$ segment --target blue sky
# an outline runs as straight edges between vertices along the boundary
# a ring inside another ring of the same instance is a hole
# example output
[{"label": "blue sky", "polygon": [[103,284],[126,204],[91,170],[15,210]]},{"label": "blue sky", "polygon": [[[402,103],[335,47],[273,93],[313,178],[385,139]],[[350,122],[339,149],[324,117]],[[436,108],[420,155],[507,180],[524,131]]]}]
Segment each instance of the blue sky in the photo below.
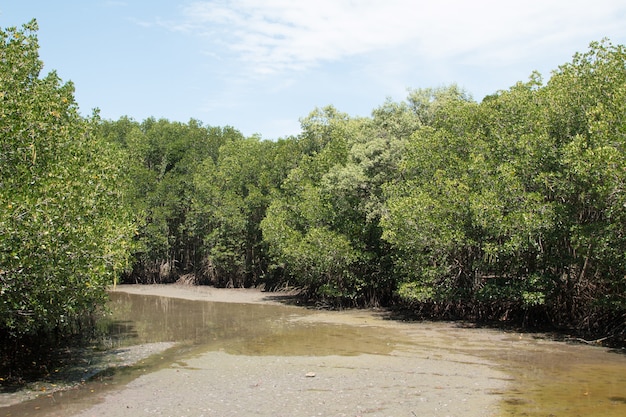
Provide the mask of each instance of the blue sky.
[{"label": "blue sky", "polygon": [[626,44],[626,3],[622,0],[523,0],[434,0],[208,0],[204,1],[162,0],[0,0],[0,27],[20,26],[35,17],[39,24],[40,56],[47,72],[54,69],[64,81],[74,81],[78,104],[85,115],[98,106],[104,119],[116,119],[125,115],[141,121],[150,116],[185,122],[192,118],[212,126],[234,126],[246,135],[259,134],[267,140],[299,133],[299,119],[316,108],[331,104],[352,116],[367,116],[387,99],[404,100],[408,88],[427,88],[457,83],[477,100],[528,78],[533,70],[540,71],[546,81],[557,66],[570,61],[573,53],[586,51],[590,42],[606,37],[616,44]]}]

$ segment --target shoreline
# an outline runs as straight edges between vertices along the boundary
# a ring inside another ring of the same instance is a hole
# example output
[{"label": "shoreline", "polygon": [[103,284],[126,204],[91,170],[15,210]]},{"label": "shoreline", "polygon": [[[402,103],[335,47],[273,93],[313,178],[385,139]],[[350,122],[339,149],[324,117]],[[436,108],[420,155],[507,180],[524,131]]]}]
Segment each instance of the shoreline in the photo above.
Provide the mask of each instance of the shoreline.
[{"label": "shoreline", "polygon": [[196,286],[172,283],[173,284],[127,284],[117,285],[109,289],[109,292],[121,292],[133,294],[158,296],[183,299],[195,301],[200,301],[234,303],[253,304],[286,305],[288,301],[298,294],[297,290],[285,291],[269,292],[256,288],[219,288],[201,285]]}]

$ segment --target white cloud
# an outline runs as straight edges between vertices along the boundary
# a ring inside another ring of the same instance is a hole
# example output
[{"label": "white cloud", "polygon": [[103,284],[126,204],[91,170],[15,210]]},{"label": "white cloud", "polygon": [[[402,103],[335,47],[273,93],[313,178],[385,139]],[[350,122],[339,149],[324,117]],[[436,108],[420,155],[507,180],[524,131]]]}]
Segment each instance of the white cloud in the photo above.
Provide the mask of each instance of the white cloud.
[{"label": "white cloud", "polygon": [[234,0],[230,1],[197,2],[190,5],[185,11],[186,16],[199,28],[209,29],[205,32],[225,44],[244,61],[254,65],[258,73],[271,73],[311,67],[322,61],[330,61],[394,45],[415,38],[417,34],[409,17],[413,12],[412,2],[391,0],[382,9],[378,2],[329,1],[325,0],[298,2],[278,0],[259,1],[251,0]]},{"label": "white cloud", "polygon": [[193,113],[215,123],[235,125],[247,134],[262,132],[265,137],[278,137],[299,132],[297,119],[315,107],[331,103],[352,114],[365,115],[387,97],[400,100],[405,97],[407,87],[418,88],[458,83],[478,99],[525,79],[534,71],[539,69],[548,80],[547,72],[568,61],[574,52],[584,50],[589,42],[607,36],[619,43],[625,43],[626,3],[622,0],[514,0],[314,0],[192,0],[164,18],[150,20],[149,26],[184,34],[185,48],[202,56],[202,78],[196,81],[197,89],[205,92]]},{"label": "white cloud", "polygon": [[126,1],[109,0],[104,2],[104,6],[107,7],[127,7],[128,5]]},{"label": "white cloud", "polygon": [[461,57],[471,64],[488,58],[492,66],[500,60],[508,64],[531,54],[541,53],[541,49],[574,42],[597,40],[588,37],[612,27],[614,31],[624,25],[626,5],[617,0],[597,0],[593,2],[574,0],[561,1],[529,0],[524,1],[476,0],[471,2],[464,0],[425,1],[405,0],[320,0],[312,1],[274,0],[216,0],[193,2],[183,10],[185,22],[177,22],[178,28],[206,35],[212,44],[224,47],[240,61],[248,65],[256,74],[271,74],[311,68],[321,63],[339,60],[346,57],[393,49],[406,50],[408,57],[437,60],[444,60]]}]

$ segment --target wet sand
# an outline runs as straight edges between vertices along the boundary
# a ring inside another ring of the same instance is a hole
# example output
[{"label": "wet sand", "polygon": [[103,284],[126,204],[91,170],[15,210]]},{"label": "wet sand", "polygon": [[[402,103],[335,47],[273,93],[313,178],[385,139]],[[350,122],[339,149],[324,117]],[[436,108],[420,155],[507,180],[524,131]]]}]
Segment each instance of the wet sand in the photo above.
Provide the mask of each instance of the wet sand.
[{"label": "wet sand", "polygon": [[[349,356],[261,356],[239,355],[221,351],[202,352],[159,370],[139,376],[121,389],[102,396],[99,403],[75,415],[80,417],[103,416],[111,417],[152,415],[171,416],[394,416],[498,416],[498,405],[510,377],[498,369],[497,365],[477,356],[447,349],[445,345],[433,349],[420,347],[401,346],[390,353]],[[266,293],[255,290],[163,285],[152,286],[118,286],[115,291],[207,301],[245,303],[279,303],[280,293]],[[313,320],[371,326],[395,326],[408,330],[411,326],[382,320],[372,313],[359,311],[343,313],[323,312],[306,316],[306,320]],[[428,345],[446,340],[427,340]]]},{"label": "wet sand", "polygon": [[309,357],[236,356],[221,352],[209,352],[178,365],[139,377],[122,389],[105,397],[102,402],[78,415],[82,417],[103,416],[107,417],[152,415],[175,416],[428,416],[484,416],[497,415],[497,396],[492,394],[503,388],[503,376],[486,365],[454,361],[443,358],[429,359],[406,356],[378,356],[374,355]]}]

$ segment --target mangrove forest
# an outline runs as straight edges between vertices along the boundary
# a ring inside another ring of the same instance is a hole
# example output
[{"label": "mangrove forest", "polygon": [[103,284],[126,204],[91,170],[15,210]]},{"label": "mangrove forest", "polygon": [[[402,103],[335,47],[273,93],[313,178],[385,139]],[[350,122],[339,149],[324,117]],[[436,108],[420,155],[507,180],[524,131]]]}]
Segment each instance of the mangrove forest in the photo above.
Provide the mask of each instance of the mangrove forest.
[{"label": "mangrove forest", "polygon": [[182,123],[158,118],[103,120],[96,109],[89,117],[80,114],[72,82],[64,82],[55,71],[42,75],[43,64],[38,55],[37,21],[0,31],[0,340],[4,348],[20,349],[23,342],[46,334],[61,338],[79,332],[103,309],[109,287],[117,283],[180,283],[226,287],[261,287],[271,291],[295,287],[310,302],[322,307],[396,306],[423,318],[472,320],[567,330],[583,338],[618,344],[626,340],[626,47],[599,40],[553,71],[546,81],[539,72],[478,102],[458,85],[408,90],[404,101],[387,100],[365,117],[353,117],[332,106],[314,109],[300,119],[301,134],[273,140],[244,136],[233,126],[208,126],[194,119]]}]

